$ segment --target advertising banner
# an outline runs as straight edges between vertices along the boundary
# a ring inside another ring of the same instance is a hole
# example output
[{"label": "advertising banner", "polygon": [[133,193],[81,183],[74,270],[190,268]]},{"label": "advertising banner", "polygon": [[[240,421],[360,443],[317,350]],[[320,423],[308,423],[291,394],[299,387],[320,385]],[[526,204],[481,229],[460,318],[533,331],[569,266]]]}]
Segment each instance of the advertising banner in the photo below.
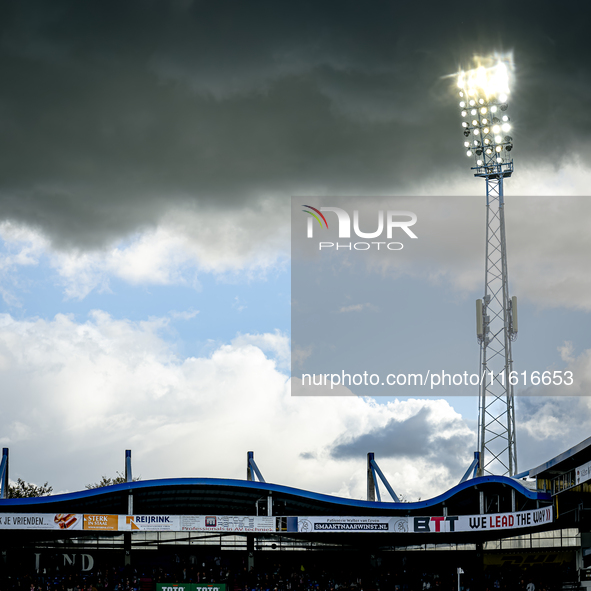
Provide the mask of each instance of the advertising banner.
[{"label": "advertising banner", "polygon": [[226,584],[210,583],[212,584],[196,583],[197,584],[189,583],[158,583],[156,586],[156,591],[226,591]]},{"label": "advertising banner", "polygon": [[119,520],[117,515],[84,515],[84,530],[113,531],[118,531],[118,526]]},{"label": "advertising banner", "polygon": [[276,518],[263,516],[190,515],[84,515],[84,530],[111,531],[205,531],[242,533],[271,532],[276,532]]},{"label": "advertising banner", "polygon": [[28,514],[8,513],[6,514],[0,514],[0,529],[19,529],[42,530],[78,530],[82,529],[82,515],[70,513],[46,514]]},{"label": "advertising banner", "polygon": [[113,531],[180,531],[180,516],[162,515],[84,515],[84,530]]},{"label": "advertising banner", "polygon": [[583,465],[576,468],[575,473],[576,484],[578,485],[591,479],[591,463],[587,463]]},{"label": "advertising banner", "polygon": [[165,515],[130,515],[125,516],[120,516],[120,530],[125,531],[180,531],[180,524],[181,516]]},{"label": "advertising banner", "polygon": [[345,516],[314,516],[286,517],[207,515],[153,515],[63,514],[0,514],[0,529],[83,529],[89,531],[147,531],[164,532],[203,531],[233,533],[262,533],[297,532],[304,533],[335,532],[428,533],[444,533],[501,530],[537,527],[551,523],[553,519],[552,506],[528,511],[496,514],[452,516],[392,516],[363,517]]},{"label": "advertising banner", "polygon": [[264,516],[236,516],[194,515],[192,516],[180,516],[180,523],[181,531],[211,531],[244,533],[269,532],[276,532],[276,518]]},{"label": "advertising banner", "polygon": [[506,530],[541,526],[553,522],[553,515],[552,507],[520,512],[496,514],[453,516],[374,517],[298,517],[298,531],[302,533],[323,532],[358,532],[407,533],[439,533]]},{"label": "advertising banner", "polygon": [[422,517],[409,517],[409,531],[416,533],[431,532],[460,532],[506,530],[522,528],[530,528],[545,525],[553,521],[553,514],[552,507],[543,508],[527,511],[510,513],[478,515]]},{"label": "advertising banner", "polygon": [[111,531],[203,531],[244,533],[276,532],[276,517],[199,515],[186,515],[180,516],[166,515],[84,515],[84,529]]},{"label": "advertising banner", "polygon": [[404,532],[408,531],[408,517],[345,517],[341,516],[337,517],[298,517],[298,531],[303,533],[320,532]]}]

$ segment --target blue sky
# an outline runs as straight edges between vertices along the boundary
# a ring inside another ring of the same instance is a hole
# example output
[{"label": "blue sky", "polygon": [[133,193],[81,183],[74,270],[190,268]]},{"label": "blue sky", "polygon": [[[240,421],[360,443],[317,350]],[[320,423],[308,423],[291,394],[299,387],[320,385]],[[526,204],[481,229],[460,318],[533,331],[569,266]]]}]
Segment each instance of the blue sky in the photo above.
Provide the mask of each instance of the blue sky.
[{"label": "blue sky", "polygon": [[[190,284],[170,286],[154,285],[132,285],[118,278],[110,278],[108,288],[93,291],[82,299],[65,297],[62,282],[45,257],[41,257],[39,264],[21,269],[17,278],[20,288],[14,291],[16,301],[11,307],[3,303],[2,311],[10,313],[15,318],[38,317],[49,320],[59,313],[72,315],[79,322],[84,321],[92,310],[107,310],[114,318],[139,321],[154,317],[170,317],[170,326],[161,336],[175,345],[183,356],[199,355],[209,351],[217,344],[229,341],[239,333],[274,332],[277,328],[289,336],[290,324],[290,270],[288,264],[273,270],[260,279],[250,279],[239,276],[231,277],[200,276],[198,286]],[[7,254],[7,245],[3,242],[3,255]]]}]

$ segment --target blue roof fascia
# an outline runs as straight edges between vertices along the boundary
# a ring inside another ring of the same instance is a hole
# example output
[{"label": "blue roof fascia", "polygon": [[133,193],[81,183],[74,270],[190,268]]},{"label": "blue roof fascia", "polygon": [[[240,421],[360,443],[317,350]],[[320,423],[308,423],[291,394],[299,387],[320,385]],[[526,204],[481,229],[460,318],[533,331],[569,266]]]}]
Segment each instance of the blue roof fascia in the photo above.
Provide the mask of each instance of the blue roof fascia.
[{"label": "blue roof fascia", "polygon": [[503,476],[485,476],[471,479],[457,485],[436,497],[422,501],[405,503],[383,502],[376,502],[350,499],[269,483],[242,480],[207,478],[188,478],[147,480],[137,481],[71,493],[41,497],[0,500],[0,508],[10,506],[18,507],[40,505],[47,505],[85,499],[118,492],[132,491],[144,488],[186,486],[218,486],[242,488],[250,488],[288,494],[310,500],[357,508],[365,508],[391,510],[413,510],[432,507],[449,499],[461,491],[487,483],[499,483],[512,488],[527,498],[535,500],[550,500],[551,496],[547,493],[532,491],[522,485],[519,481]]}]

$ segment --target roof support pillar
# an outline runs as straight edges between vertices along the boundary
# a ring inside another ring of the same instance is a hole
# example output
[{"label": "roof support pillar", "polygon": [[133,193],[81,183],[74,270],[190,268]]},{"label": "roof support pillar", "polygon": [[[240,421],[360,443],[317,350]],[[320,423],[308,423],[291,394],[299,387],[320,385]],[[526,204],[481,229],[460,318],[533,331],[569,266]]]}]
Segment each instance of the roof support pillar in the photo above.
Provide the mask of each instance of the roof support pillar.
[{"label": "roof support pillar", "polygon": [[377,499],[375,497],[376,481],[374,477],[374,471],[370,463],[374,460],[374,453],[367,453],[367,501],[374,501]]},{"label": "roof support pillar", "polygon": [[375,501],[376,494],[379,502],[381,502],[381,497],[378,484],[378,476],[396,504],[400,502],[396,494],[376,462],[374,453],[368,453],[367,485],[368,500]]},{"label": "roof support pillar", "polygon": [[247,481],[254,481],[256,476],[260,482],[266,482],[256,463],[254,459],[254,451],[247,451]]},{"label": "roof support pillar", "polygon": [[[125,479],[128,483],[133,481],[132,473],[131,454],[131,450],[125,450]],[[132,516],[133,512],[133,495],[130,490],[128,497],[128,505],[127,514]]]},{"label": "roof support pillar", "polygon": [[9,475],[9,448],[3,448],[2,453],[2,458],[0,464],[0,498],[4,499],[8,497]]},{"label": "roof support pillar", "polygon": [[459,483],[462,483],[471,478],[475,477],[480,466],[480,452],[476,451],[474,453],[474,458],[471,464],[463,476]]}]

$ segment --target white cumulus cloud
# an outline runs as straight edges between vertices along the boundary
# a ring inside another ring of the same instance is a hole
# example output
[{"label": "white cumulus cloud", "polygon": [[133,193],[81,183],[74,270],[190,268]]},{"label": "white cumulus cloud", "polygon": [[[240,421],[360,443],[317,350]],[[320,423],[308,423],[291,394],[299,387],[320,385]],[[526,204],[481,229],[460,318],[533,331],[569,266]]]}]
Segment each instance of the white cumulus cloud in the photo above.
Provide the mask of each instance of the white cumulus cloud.
[{"label": "white cumulus cloud", "polygon": [[[81,324],[68,315],[58,315],[51,319],[16,320],[8,314],[0,315],[0,380],[3,411],[0,418],[1,443],[11,449],[11,475],[35,482],[49,482],[57,490],[75,490],[121,468],[124,449],[133,449],[134,472],[144,478],[198,476],[244,478],[245,452],[252,449],[267,481],[362,498],[365,494],[365,452],[350,457],[334,458],[335,443],[366,435],[368,444],[381,427],[415,418],[428,437],[452,425],[448,435],[463,441],[471,433],[461,417],[444,400],[396,401],[385,404],[355,397],[291,397],[289,378],[278,369],[288,356],[288,338],[280,333],[238,336],[230,343],[219,346],[210,356],[181,358],[159,333],[167,324],[167,318],[138,322],[115,319],[103,311],[95,311]],[[377,457],[383,470],[395,481],[398,492],[414,497],[434,495],[458,480],[457,461],[469,461],[472,449],[459,450],[450,465],[436,458]]]}]

